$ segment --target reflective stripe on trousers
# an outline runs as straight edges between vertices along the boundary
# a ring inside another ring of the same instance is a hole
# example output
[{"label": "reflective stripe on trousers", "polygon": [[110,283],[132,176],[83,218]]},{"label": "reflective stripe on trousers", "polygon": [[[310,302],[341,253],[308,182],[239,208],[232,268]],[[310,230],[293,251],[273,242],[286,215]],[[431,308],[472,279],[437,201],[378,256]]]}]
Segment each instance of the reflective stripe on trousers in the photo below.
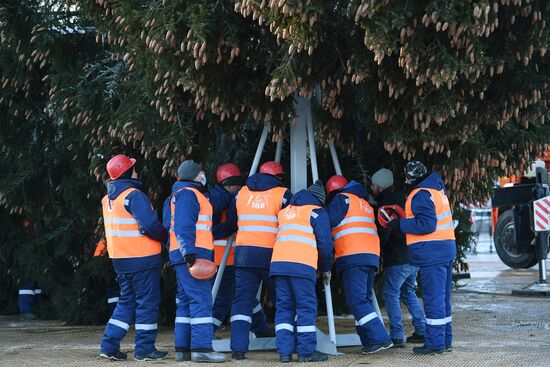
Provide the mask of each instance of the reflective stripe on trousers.
[{"label": "reflective stripe on trousers", "polygon": [[127,323],[114,319],[110,319],[108,322],[108,323],[119,327],[127,331],[129,330],[130,325]]},{"label": "reflective stripe on trousers", "polygon": [[439,319],[432,319],[426,318],[426,323],[429,325],[437,326],[438,325],[444,325],[448,323],[452,322],[452,316],[450,316],[445,318]]},{"label": "reflective stripe on trousers", "polygon": [[242,315],[238,314],[238,315],[231,316],[230,321],[231,322],[240,321],[244,321],[250,323],[252,322],[252,318],[250,316]]}]

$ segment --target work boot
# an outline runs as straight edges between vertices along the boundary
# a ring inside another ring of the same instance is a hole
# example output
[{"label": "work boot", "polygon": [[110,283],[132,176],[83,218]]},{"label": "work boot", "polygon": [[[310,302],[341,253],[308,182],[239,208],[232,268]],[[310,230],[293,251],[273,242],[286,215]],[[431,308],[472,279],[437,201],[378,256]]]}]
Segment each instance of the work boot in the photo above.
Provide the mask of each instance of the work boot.
[{"label": "work boot", "polygon": [[364,346],[361,351],[361,353],[367,355],[376,353],[383,350],[391,348],[393,345],[392,341],[390,339],[386,341],[381,343],[369,345]]},{"label": "work boot", "polygon": [[417,334],[416,332],[412,332],[414,333],[406,339],[406,343],[424,343],[424,335]]},{"label": "work boot", "polygon": [[393,344],[393,348],[403,348],[405,347],[405,343],[403,339],[391,339],[391,340]]},{"label": "work boot", "polygon": [[117,351],[112,353],[100,351],[100,357],[111,360],[115,361],[119,361],[126,360],[127,358],[127,353],[121,352],[122,351]]},{"label": "work boot", "polygon": [[232,354],[232,358],[236,360],[242,360],[246,359],[245,354],[244,352],[233,352]]},{"label": "work boot", "polygon": [[291,356],[285,355],[280,355],[280,362],[283,363],[288,363],[292,361],[292,356],[290,355]]},{"label": "work boot", "polygon": [[226,360],[225,356],[224,354],[212,351],[213,352],[191,352],[191,360],[194,362],[205,362],[216,363],[225,362]]},{"label": "work boot", "polygon": [[134,356],[134,360],[137,361],[155,361],[164,359],[168,354],[168,352],[165,352],[156,350],[152,352],[147,354],[139,355],[135,354]]},{"label": "work boot", "polygon": [[180,352],[176,351],[175,354],[175,360],[178,362],[187,361],[191,361],[191,352]]},{"label": "work boot", "polygon": [[445,350],[446,349],[432,349],[425,346],[420,346],[422,347],[414,347],[413,349],[413,353],[419,355],[428,355],[443,354]]},{"label": "work boot", "polygon": [[29,312],[21,314],[22,317],[27,320],[35,320],[37,317],[37,315],[33,313]]},{"label": "work boot", "polygon": [[302,363],[305,362],[318,362],[327,361],[328,359],[328,355],[316,351],[313,354],[305,356],[303,354],[302,356],[298,355],[298,362]]}]

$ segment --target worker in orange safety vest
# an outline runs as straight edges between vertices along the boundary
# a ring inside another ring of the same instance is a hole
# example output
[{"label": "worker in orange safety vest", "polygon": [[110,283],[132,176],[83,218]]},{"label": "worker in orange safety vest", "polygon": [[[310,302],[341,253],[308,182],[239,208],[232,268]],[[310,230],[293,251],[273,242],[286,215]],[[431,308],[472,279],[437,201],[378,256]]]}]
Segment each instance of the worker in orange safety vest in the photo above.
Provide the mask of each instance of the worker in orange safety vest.
[{"label": "worker in orange safety vest", "polygon": [[418,266],[422,287],[422,295],[426,320],[426,327],[424,337],[424,346],[412,348],[415,354],[440,354],[452,349],[452,317],[451,302],[452,264],[456,256],[456,247],[453,218],[450,204],[443,181],[439,175],[434,172],[430,173],[421,161],[409,161],[405,168],[406,185],[408,194],[405,206],[405,212],[406,218],[394,219],[389,224],[392,230],[404,233],[409,251],[409,260],[411,265]]},{"label": "worker in orange safety vest", "polygon": [[392,342],[381,321],[378,317],[372,305],[372,295],[375,275],[380,263],[380,246],[374,216],[374,211],[368,202],[368,193],[365,187],[354,181],[349,182],[344,176],[333,176],[327,182],[326,188],[329,196],[329,202],[327,206],[334,240],[336,271],[342,280],[346,301],[356,320],[356,329],[363,345],[361,353],[366,354],[372,354],[392,347]]},{"label": "worker in orange safety vest", "polygon": [[[205,194],[213,205],[214,211],[213,216],[214,256],[215,263],[219,266],[221,262],[230,236],[234,234],[234,229],[227,224],[227,211],[231,202],[244,183],[240,169],[234,164],[230,163],[226,163],[219,166],[216,171],[217,184],[210,186]],[[232,245],[216,298],[212,309],[214,332],[220,327],[224,319],[230,314],[235,288],[234,250],[235,243],[233,238]],[[266,322],[266,318],[262,308],[258,300],[253,310],[251,331],[258,337],[274,336],[274,330]],[[216,208],[214,203],[218,203]]]},{"label": "worker in orange safety vest", "polygon": [[176,273],[177,289],[177,304],[174,333],[176,361],[188,361],[217,363],[225,361],[225,356],[221,353],[214,352],[212,346],[213,333],[211,280],[197,279],[191,274],[191,269],[198,259],[213,261],[213,247],[212,224],[213,207],[205,194],[207,180],[206,175],[199,164],[191,160],[186,160],[178,167],[178,179],[172,187],[172,193],[165,203],[163,218],[164,224],[170,230],[169,247],[169,256],[170,262]]},{"label": "worker in orange safety vest", "polygon": [[157,335],[157,321],[160,302],[160,271],[162,263],[161,250],[161,243],[167,239],[167,233],[159,221],[149,199],[140,189],[144,185],[137,178],[137,174],[134,167],[136,160],[121,154],[112,158],[107,164],[107,171],[111,179],[107,185],[107,194],[102,201],[104,226],[108,252],[116,272],[120,290],[120,298],[106,327],[101,346],[100,356],[112,360],[123,360],[127,358],[127,354],[120,351],[120,342],[134,323],[136,332],[134,359],[140,361],[163,359],[168,353],[156,350],[154,343]]},{"label": "worker in orange safety vest", "polygon": [[278,213],[278,231],[271,261],[270,275],[274,278],[277,298],[276,307],[276,343],[281,363],[291,362],[293,352],[297,352],[298,362],[318,362],[328,360],[328,355],[316,351],[316,324],[317,308],[316,287],[317,269],[321,272],[325,278],[330,279],[330,273],[332,264],[333,241],[331,236],[328,215],[323,207],[325,200],[325,192],[321,181],[317,181],[306,190],[301,190],[292,197],[289,205]]},{"label": "worker in orange safety vest", "polygon": [[260,168],[260,172],[251,176],[247,179],[246,184],[238,193],[235,200],[231,204],[228,214],[228,225],[239,227],[236,238],[235,259],[235,294],[231,311],[231,348],[234,360],[244,359],[249,345],[249,333],[251,329],[253,310],[258,303],[256,298],[257,292],[262,281],[268,289],[273,289],[269,277],[269,270],[271,257],[277,234],[279,211],[287,205],[291,197],[291,192],[284,187],[283,178],[283,170],[280,164],[276,162],[266,162]]}]

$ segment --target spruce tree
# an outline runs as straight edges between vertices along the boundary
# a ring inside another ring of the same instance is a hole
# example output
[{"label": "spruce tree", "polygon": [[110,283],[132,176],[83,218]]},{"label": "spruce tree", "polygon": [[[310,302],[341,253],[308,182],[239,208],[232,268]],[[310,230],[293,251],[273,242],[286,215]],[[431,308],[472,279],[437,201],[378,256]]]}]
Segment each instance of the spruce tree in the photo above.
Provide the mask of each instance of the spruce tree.
[{"label": "spruce tree", "polygon": [[[107,159],[121,152],[138,158],[138,168],[156,209],[160,209],[182,159],[191,158],[204,163],[211,178],[216,165],[232,159],[246,172],[263,124],[269,123],[272,141],[288,137],[288,126],[295,121],[294,96],[311,98],[322,178],[327,179],[333,172],[325,142],[335,140],[345,173],[368,184],[370,174],[383,165],[395,169],[399,176],[406,160],[420,159],[443,176],[455,204],[487,199],[495,178],[521,172],[547,148],[549,62],[546,53],[550,40],[546,22],[550,14],[550,5],[543,0],[452,1],[432,0],[421,1],[225,0],[183,1],[171,0],[52,0],[48,1],[6,0],[0,6],[0,129],[2,177],[0,181],[1,232],[8,243],[0,249],[3,279],[12,291],[1,299],[12,299],[19,280],[30,277],[39,281],[52,300],[54,316],[77,322],[97,322],[105,316],[100,293],[111,275],[108,263],[91,258],[88,250],[103,233],[99,203],[105,189]],[[166,288],[165,317],[172,308],[173,285],[169,268],[164,270]],[[271,159],[274,144],[268,144],[264,159]],[[80,302],[65,298],[68,292]]]}]

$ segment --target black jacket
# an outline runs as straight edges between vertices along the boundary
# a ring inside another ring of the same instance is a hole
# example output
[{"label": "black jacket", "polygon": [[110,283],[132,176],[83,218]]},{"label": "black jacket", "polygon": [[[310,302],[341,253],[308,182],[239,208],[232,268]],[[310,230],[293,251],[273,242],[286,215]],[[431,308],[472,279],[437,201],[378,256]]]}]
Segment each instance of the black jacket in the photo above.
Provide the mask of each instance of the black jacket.
[{"label": "black jacket", "polygon": [[[376,221],[380,242],[383,267],[389,267],[395,265],[409,264],[409,258],[408,249],[406,244],[405,235],[401,233],[395,233],[389,228],[385,228],[381,227],[377,219]],[[378,208],[384,205],[398,205],[405,209],[406,195],[401,191],[396,191],[394,190],[381,193],[376,206],[376,219],[378,218]]]}]

